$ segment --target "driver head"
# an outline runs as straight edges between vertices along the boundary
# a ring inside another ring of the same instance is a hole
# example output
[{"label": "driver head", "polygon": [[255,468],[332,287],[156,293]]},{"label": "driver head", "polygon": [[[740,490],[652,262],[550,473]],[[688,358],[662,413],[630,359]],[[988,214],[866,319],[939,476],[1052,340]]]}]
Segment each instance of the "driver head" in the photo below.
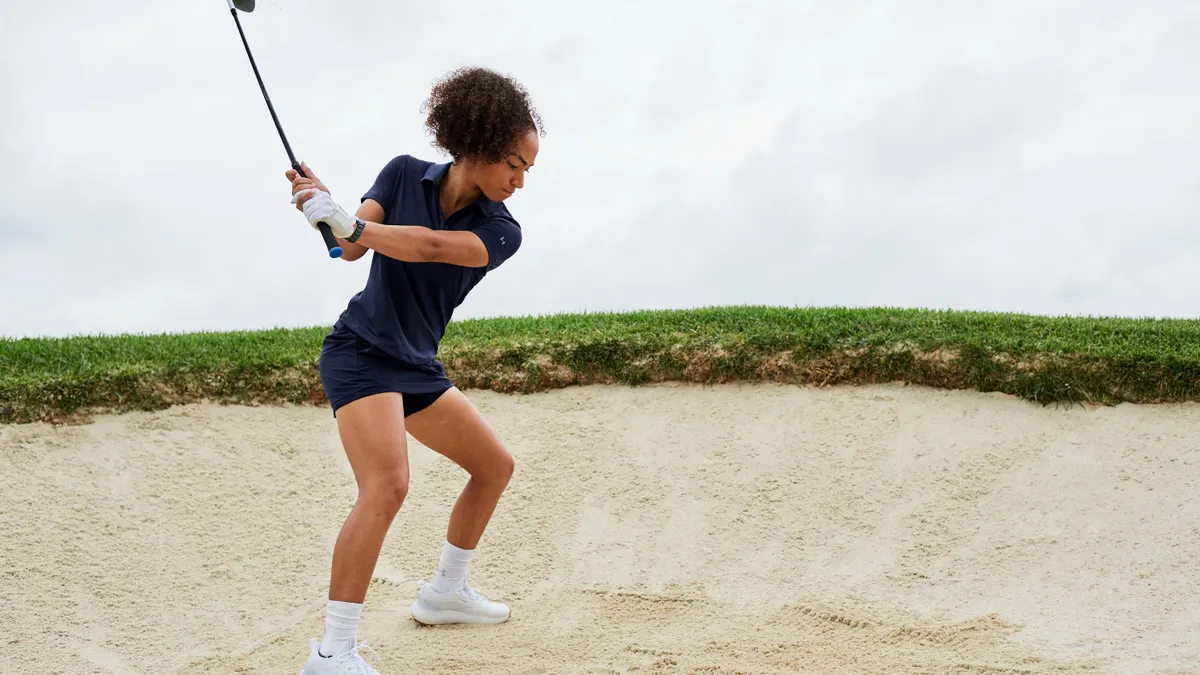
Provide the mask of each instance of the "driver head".
[{"label": "driver head", "polygon": [[254,12],[255,7],[255,0],[229,0],[230,7],[246,13]]}]

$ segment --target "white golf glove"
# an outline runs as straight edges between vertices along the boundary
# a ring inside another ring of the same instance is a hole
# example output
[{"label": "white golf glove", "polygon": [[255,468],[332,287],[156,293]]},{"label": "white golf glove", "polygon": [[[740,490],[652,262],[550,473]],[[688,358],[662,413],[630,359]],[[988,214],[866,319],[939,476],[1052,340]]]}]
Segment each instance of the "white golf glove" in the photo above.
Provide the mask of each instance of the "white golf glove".
[{"label": "white golf glove", "polygon": [[345,239],[352,235],[356,224],[354,218],[346,213],[338,204],[333,201],[329,193],[314,189],[309,189],[297,193],[291,200],[294,205],[303,194],[316,193],[303,204],[303,213],[315,230],[319,222],[325,222],[330,228],[334,236],[340,239]]}]

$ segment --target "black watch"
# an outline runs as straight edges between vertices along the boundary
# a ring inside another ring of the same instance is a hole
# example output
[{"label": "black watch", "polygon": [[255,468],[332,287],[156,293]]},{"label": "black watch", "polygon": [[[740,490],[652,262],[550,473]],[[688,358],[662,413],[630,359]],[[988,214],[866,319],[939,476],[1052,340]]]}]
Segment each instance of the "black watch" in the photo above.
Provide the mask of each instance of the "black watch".
[{"label": "black watch", "polygon": [[345,241],[352,243],[356,242],[361,235],[365,228],[366,222],[360,218],[355,217],[356,226],[353,232]]}]

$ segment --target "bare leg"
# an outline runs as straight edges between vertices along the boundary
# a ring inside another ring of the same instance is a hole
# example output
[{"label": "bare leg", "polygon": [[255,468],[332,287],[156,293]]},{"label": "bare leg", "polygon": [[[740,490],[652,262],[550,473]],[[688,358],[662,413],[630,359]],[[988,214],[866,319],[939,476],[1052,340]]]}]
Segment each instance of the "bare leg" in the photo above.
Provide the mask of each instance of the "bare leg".
[{"label": "bare leg", "polygon": [[514,460],[499,438],[468,399],[456,388],[451,388],[433,404],[410,417],[407,422],[408,432],[424,445],[453,461],[469,473],[471,477],[460,494],[452,511],[447,530],[447,541],[459,548],[471,550],[475,549],[514,471]]},{"label": "bare leg", "polygon": [[362,398],[337,410],[337,422],[343,445],[357,482],[359,493],[355,504],[343,525],[334,547],[328,600],[354,603],[363,603],[384,540],[391,524],[402,505],[408,489],[409,472],[402,399],[399,394],[388,393]]}]

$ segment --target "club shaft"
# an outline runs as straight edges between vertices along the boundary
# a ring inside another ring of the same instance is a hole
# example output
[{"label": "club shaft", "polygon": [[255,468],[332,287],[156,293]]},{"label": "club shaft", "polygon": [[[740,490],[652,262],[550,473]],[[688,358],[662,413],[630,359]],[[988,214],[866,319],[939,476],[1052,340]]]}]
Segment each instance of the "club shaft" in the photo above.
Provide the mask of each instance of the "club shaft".
[{"label": "club shaft", "polygon": [[[307,178],[299,163],[295,158],[270,99],[239,20],[237,9],[231,6],[230,10],[262,94],[289,159],[291,167],[301,175]],[[336,258],[342,256],[342,250],[327,223],[320,221],[317,226],[331,257]]]},{"label": "club shaft", "polygon": [[302,173],[292,151],[264,84],[238,18],[237,9],[230,9],[238,29],[239,33],[259,86],[276,128],[287,153],[290,163],[295,170]]}]

